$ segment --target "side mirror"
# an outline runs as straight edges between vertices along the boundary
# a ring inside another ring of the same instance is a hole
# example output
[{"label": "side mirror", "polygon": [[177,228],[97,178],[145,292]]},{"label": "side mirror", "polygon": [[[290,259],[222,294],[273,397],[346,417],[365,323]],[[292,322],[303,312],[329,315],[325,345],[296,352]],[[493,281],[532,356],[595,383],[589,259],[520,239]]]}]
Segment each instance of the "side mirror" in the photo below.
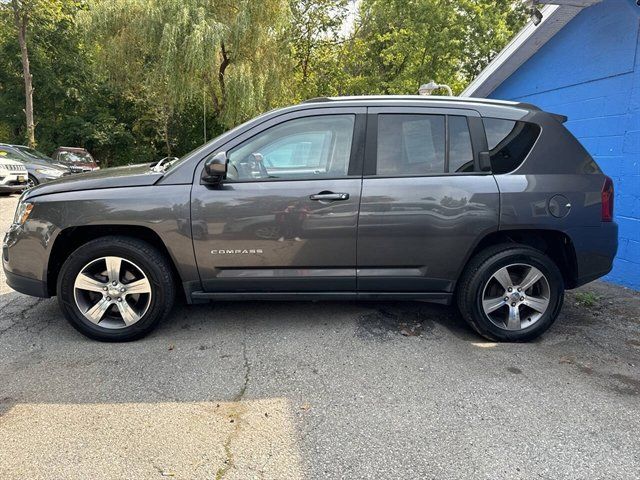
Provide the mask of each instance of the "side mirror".
[{"label": "side mirror", "polygon": [[491,164],[490,153],[486,151],[482,152],[478,153],[480,171],[486,172],[490,172],[492,170],[491,168]]},{"label": "side mirror", "polygon": [[205,161],[204,168],[201,178],[201,182],[213,185],[219,185],[226,177],[228,160],[225,152],[219,152]]}]

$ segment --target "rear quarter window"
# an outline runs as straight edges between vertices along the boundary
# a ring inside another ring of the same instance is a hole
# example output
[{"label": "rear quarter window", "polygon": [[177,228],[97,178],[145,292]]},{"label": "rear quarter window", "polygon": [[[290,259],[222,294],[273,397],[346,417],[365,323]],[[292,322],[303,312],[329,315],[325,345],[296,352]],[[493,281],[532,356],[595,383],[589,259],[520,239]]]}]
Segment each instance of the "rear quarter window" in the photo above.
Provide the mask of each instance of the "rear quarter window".
[{"label": "rear quarter window", "polygon": [[486,134],[491,161],[492,172],[495,174],[503,174],[511,172],[520,166],[531,150],[540,133],[540,127],[536,124],[524,122],[492,118],[484,118],[483,121]]}]

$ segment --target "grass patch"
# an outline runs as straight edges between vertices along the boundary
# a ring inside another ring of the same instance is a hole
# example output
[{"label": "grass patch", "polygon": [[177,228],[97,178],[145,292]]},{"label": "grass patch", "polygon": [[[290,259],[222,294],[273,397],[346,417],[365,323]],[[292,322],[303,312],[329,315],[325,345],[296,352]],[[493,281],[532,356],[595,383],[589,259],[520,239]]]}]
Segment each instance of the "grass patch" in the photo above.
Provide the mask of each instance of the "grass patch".
[{"label": "grass patch", "polygon": [[575,294],[576,303],[587,308],[591,308],[595,307],[598,303],[599,299],[594,293],[590,292],[579,292]]}]

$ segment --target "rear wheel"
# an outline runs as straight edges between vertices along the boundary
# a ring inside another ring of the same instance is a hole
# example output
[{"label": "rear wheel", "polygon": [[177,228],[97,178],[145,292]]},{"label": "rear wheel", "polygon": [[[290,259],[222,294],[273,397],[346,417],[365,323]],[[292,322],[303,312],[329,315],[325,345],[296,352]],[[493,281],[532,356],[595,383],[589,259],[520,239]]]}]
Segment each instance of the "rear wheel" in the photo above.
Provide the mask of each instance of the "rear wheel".
[{"label": "rear wheel", "polygon": [[562,306],[564,287],[562,276],[554,262],[542,252],[526,246],[515,246],[511,243],[495,246],[481,252],[470,261],[460,281],[457,296],[458,306],[463,317],[479,334],[491,340],[512,341],[528,341],[540,335],[549,328],[556,319]]},{"label": "rear wheel", "polygon": [[151,245],[133,238],[112,236],[90,241],[72,253],[62,267],[57,286],[59,304],[66,317],[75,328],[87,336],[100,341],[125,341],[138,339],[150,332],[169,312],[174,302],[174,285],[171,269],[166,258]]}]

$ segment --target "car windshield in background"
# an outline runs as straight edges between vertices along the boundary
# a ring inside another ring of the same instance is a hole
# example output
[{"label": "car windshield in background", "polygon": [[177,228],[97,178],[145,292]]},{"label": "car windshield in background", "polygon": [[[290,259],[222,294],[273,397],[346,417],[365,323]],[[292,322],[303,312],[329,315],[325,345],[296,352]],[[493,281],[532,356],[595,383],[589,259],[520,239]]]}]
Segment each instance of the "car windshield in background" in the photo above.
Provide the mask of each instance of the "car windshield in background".
[{"label": "car windshield in background", "polygon": [[34,159],[41,160],[51,161],[51,158],[41,152],[31,148],[23,146],[17,146],[16,148],[23,153],[30,157]]},{"label": "car windshield in background", "polygon": [[65,162],[74,163],[90,163],[94,161],[90,154],[86,153],[72,152],[59,152],[59,159]]},{"label": "car windshield in background", "polygon": [[0,150],[0,160],[5,159],[9,159],[15,161],[17,161],[22,163],[25,161],[14,154],[15,153],[8,152],[4,150]]}]

